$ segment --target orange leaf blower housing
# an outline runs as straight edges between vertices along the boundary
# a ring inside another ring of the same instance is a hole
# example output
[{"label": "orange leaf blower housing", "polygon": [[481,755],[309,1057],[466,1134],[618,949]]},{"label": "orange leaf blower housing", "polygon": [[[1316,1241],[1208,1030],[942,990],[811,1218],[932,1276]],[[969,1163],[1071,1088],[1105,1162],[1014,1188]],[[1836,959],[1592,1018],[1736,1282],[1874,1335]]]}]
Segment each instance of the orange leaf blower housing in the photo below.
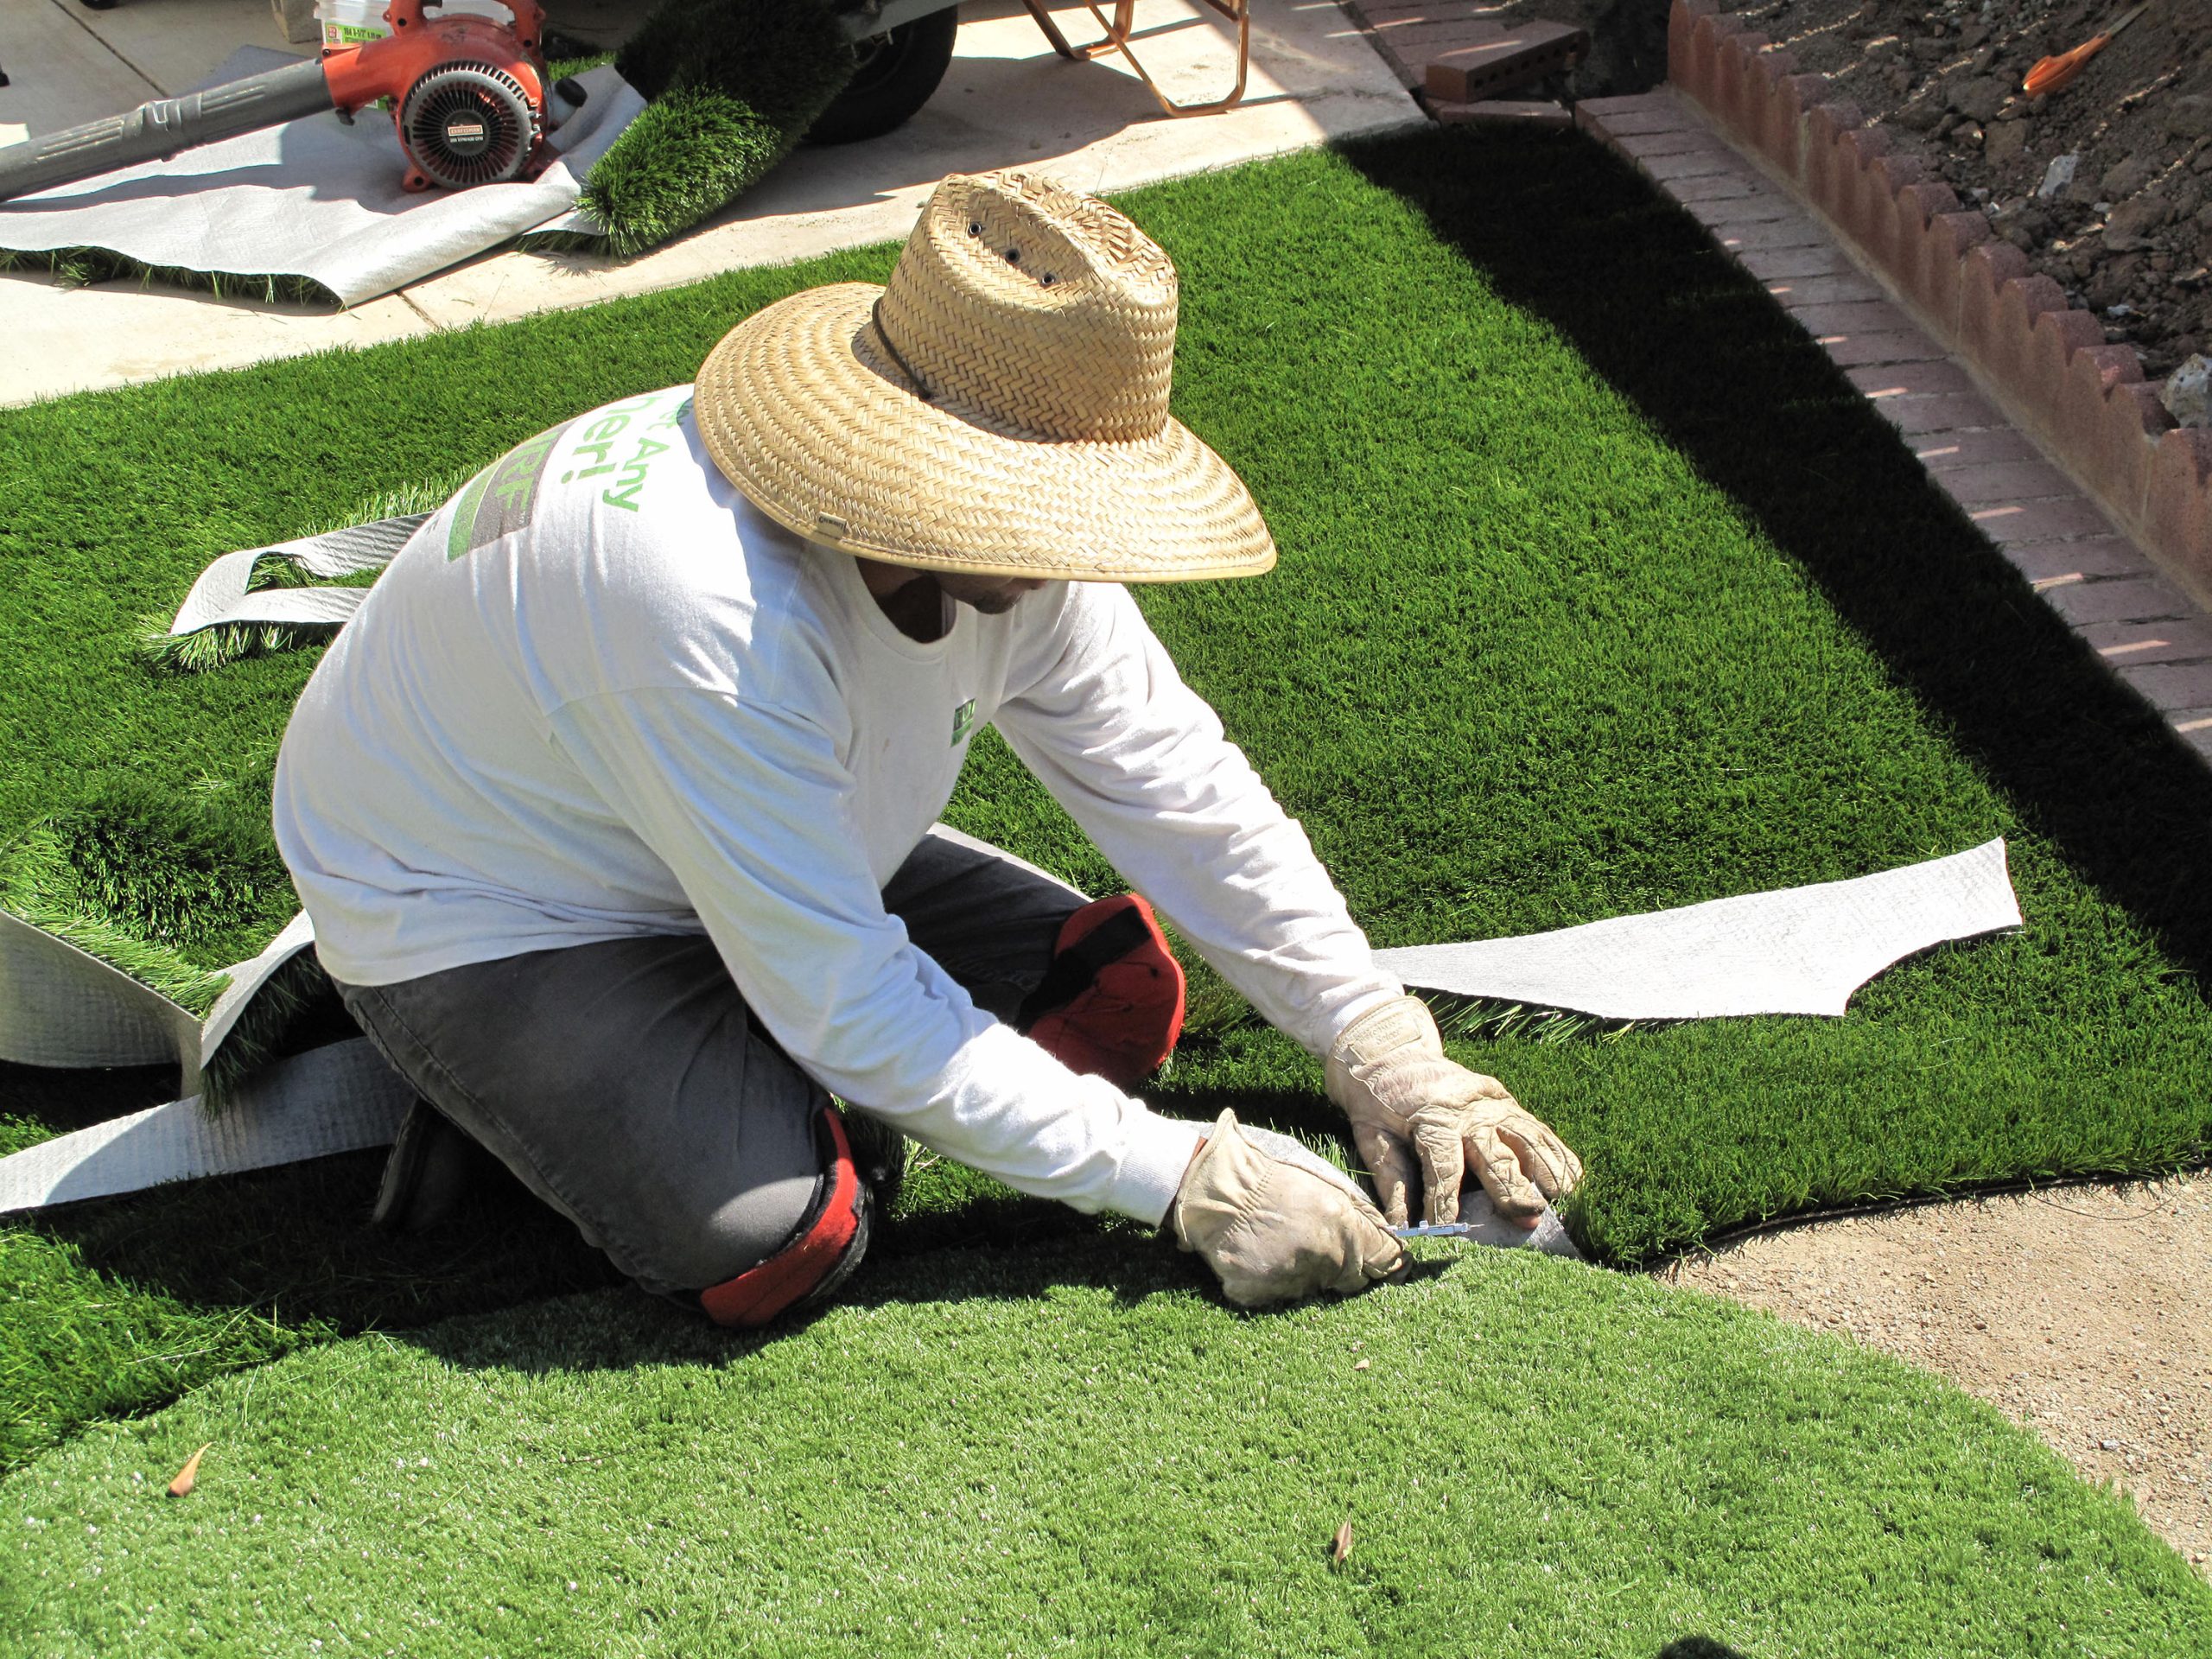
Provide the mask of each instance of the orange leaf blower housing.
[{"label": "orange leaf blower housing", "polygon": [[345,118],[382,99],[391,99],[397,136],[410,163],[404,184],[410,191],[535,177],[550,159],[545,135],[546,67],[542,49],[543,9],[537,0],[502,0],[515,14],[512,29],[473,14],[427,19],[422,0],[391,0],[385,14],[391,35],[360,45],[325,49],[321,61],[330,102]]},{"label": "orange leaf blower housing", "polygon": [[178,99],[153,100],[131,111],[0,149],[0,201],[18,197],[243,133],[334,109],[349,124],[357,111],[389,98],[399,143],[408,160],[406,188],[454,188],[537,177],[551,159],[540,0],[500,0],[514,15],[511,27],[477,16],[425,16],[425,0],[391,0],[384,16],[391,33],[379,40],[326,49],[321,56]]}]

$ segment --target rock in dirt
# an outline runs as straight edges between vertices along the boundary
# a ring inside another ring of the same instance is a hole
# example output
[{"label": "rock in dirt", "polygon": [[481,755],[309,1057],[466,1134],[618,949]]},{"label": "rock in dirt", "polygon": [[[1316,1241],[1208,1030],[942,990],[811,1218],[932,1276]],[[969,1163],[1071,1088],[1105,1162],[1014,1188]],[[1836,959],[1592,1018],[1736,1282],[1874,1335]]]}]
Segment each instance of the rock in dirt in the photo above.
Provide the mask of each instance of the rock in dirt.
[{"label": "rock in dirt", "polygon": [[1996,117],[2009,96],[2009,88],[2006,82],[1993,76],[1981,76],[1966,79],[1951,91],[1950,99],[1952,107],[1973,120],[1985,124]]},{"label": "rock in dirt", "polygon": [[1986,135],[1986,155],[1993,164],[2007,162],[2021,155],[2026,149],[2030,134],[2028,124],[2021,119],[1999,120],[1988,127]]},{"label": "rock in dirt", "polygon": [[2212,95],[2193,94],[2172,98],[2158,112],[2160,130],[2171,136],[2191,138],[2212,137]]},{"label": "rock in dirt", "polygon": [[2172,215],[2172,203],[2157,192],[2146,191],[2119,204],[2108,217],[2106,237],[2107,246],[2118,252],[2140,248],[2150,233],[2163,226]]},{"label": "rock in dirt", "polygon": [[2158,394],[2162,404],[2179,425],[2185,427],[2212,427],[2212,361],[2198,353],[2180,365],[2167,379]]},{"label": "rock in dirt", "polygon": [[2123,160],[2103,174],[2098,182],[2099,194],[2104,199],[2119,201],[2147,186],[2161,169],[2152,162],[2141,156],[2132,156]]}]

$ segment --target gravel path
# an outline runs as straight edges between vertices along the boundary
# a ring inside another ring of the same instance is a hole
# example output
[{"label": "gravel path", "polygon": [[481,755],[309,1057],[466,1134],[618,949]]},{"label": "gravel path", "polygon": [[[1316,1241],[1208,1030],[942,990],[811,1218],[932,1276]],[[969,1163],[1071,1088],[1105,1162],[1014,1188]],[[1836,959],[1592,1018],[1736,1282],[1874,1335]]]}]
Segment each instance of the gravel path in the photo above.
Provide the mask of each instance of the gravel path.
[{"label": "gravel path", "polygon": [[1669,1265],[1662,1279],[1764,1308],[1803,1325],[1845,1333],[1946,1376],[2037,1433],[2092,1481],[2112,1480],[2133,1497],[2146,1523],[2212,1579],[2212,1173],[2146,1185],[2071,1186],[2031,1194],[1954,1202],[1759,1234]]}]

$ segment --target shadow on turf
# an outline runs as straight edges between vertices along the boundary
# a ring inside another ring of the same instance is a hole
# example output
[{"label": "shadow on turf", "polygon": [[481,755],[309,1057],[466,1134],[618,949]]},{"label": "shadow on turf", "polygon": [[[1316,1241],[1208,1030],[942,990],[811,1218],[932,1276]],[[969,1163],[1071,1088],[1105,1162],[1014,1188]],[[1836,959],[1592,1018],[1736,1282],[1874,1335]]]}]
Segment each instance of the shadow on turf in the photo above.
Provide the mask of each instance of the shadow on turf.
[{"label": "shadow on turf", "polygon": [[1926,476],[1907,445],[1753,280],[1627,164],[1586,137],[1456,129],[1346,147],[1346,158],[1371,181],[1402,197],[1509,302],[1548,323],[1820,588],[1829,601],[2082,875],[2157,934],[2164,950],[2201,980],[2212,967],[2212,885],[2202,880],[2201,845],[2212,814],[2212,777],[2154,715],[2113,679]]},{"label": "shadow on turf", "polygon": [[[627,1283],[573,1227],[502,1172],[481,1184],[461,1215],[414,1233],[394,1237],[367,1224],[385,1153],[381,1148],[64,1206],[29,1218],[35,1231],[64,1243],[109,1279],[188,1305],[227,1309],[245,1305],[295,1327],[321,1324],[334,1333],[404,1330]],[[856,1305],[978,1296],[1031,1300],[1073,1285],[1109,1291],[1131,1304],[1163,1289],[1211,1291],[1205,1277],[1166,1239],[1135,1224],[1097,1218],[1002,1190],[899,1216],[884,1228],[866,1266],[839,1301]],[[23,1116],[59,1132],[172,1098],[175,1071],[154,1066],[97,1075],[0,1065],[0,1116]],[[626,1352],[596,1342],[606,1316],[592,1315],[577,1330],[594,1369],[682,1356],[738,1353],[792,1327],[787,1323],[759,1336],[719,1331],[692,1313],[636,1292],[608,1300],[637,1305],[617,1322],[643,1345]],[[1326,1129],[1328,1108],[1316,1096],[1288,1090],[1207,1096],[1212,1110],[1232,1104],[1245,1121],[1315,1135]],[[1443,1271],[1442,1262],[1414,1263],[1416,1278]]]}]

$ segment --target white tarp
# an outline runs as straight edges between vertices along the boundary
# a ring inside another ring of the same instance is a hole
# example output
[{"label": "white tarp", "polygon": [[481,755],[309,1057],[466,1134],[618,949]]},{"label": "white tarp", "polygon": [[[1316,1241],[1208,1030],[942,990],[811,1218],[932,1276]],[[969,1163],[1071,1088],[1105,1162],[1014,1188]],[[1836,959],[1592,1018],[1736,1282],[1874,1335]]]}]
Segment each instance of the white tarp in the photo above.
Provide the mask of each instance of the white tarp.
[{"label": "white tarp", "polygon": [[1777,1014],[1841,1016],[1856,988],[1899,959],[1940,944],[2022,925],[2001,838],[1961,854],[1853,880],[1743,896],[1514,938],[1386,950],[1376,953],[1376,963],[1409,985],[1458,995],[1626,1020],[1681,1020]]},{"label": "white tarp", "polygon": [[[401,188],[406,161],[387,113],[364,109],[349,126],[332,113],[315,115],[0,204],[0,247],[28,252],[89,245],[151,265],[219,274],[304,276],[353,306],[495,247],[569,213],[591,166],[644,106],[644,99],[608,65],[579,76],[588,99],[550,138],[560,156],[537,181],[410,194]],[[212,85],[255,73],[290,58],[250,48],[228,62]]]}]

